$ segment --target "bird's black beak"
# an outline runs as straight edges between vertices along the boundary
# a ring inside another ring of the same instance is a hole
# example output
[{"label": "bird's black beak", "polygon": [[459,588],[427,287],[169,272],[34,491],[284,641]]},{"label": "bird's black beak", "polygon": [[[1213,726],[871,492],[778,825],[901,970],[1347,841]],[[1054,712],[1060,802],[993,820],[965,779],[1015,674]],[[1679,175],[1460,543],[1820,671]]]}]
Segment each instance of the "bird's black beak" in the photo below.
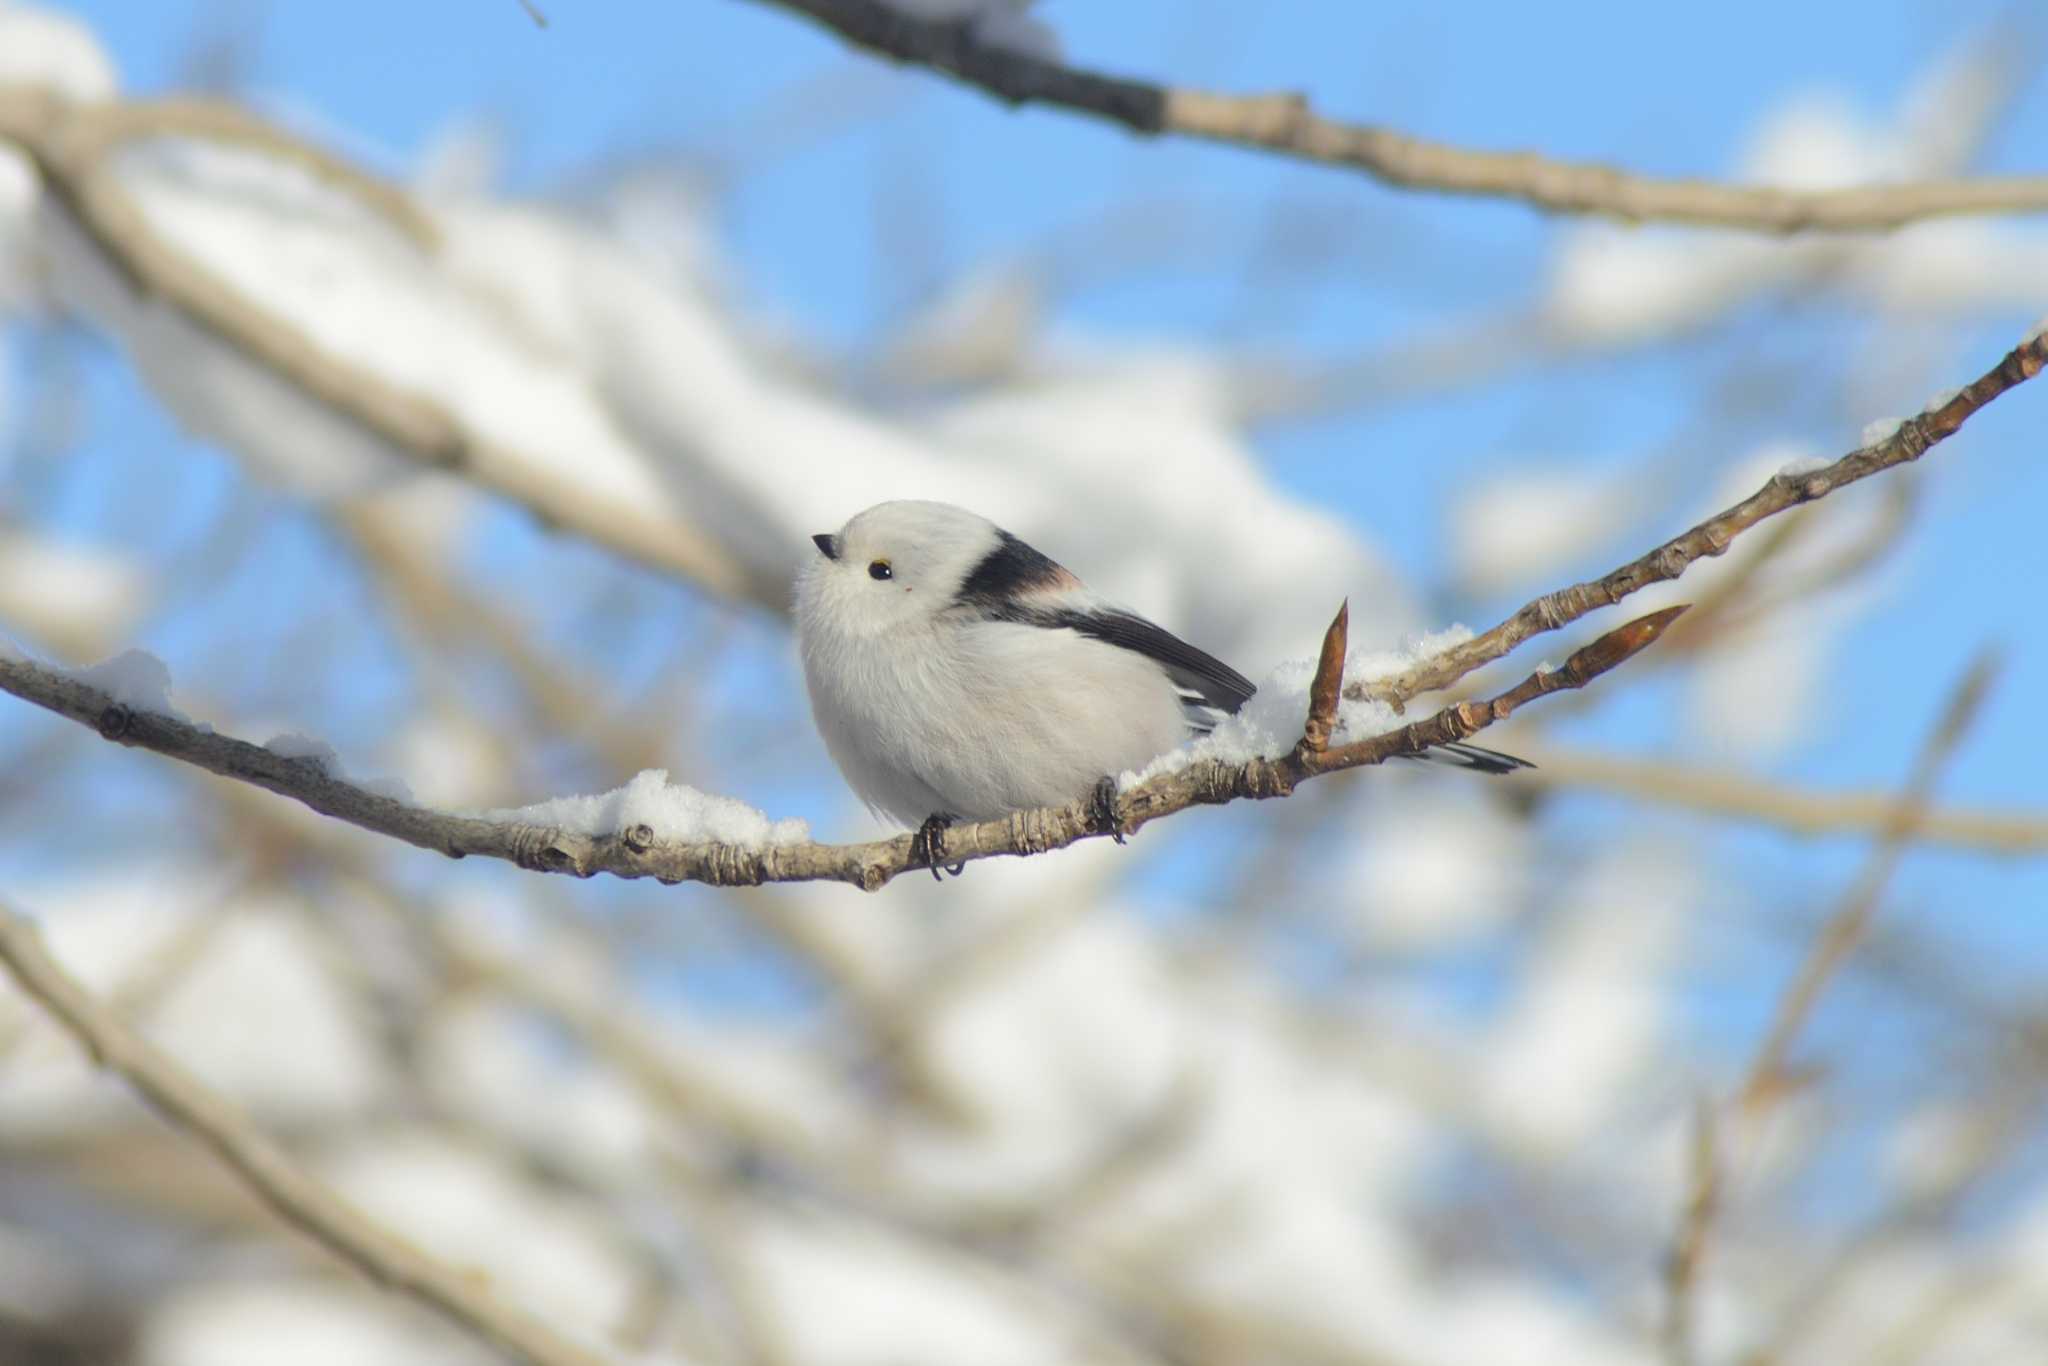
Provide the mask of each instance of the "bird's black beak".
[{"label": "bird's black beak", "polygon": [[818,549],[827,559],[836,561],[839,557],[839,550],[836,537],[829,533],[818,533],[811,538]]}]

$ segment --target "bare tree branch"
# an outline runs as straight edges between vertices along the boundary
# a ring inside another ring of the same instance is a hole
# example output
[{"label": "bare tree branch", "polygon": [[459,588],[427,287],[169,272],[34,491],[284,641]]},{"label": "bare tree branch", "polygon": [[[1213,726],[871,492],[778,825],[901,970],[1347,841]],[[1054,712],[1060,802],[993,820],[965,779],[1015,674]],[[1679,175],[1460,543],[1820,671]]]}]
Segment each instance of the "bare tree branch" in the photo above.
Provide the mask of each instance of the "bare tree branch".
[{"label": "bare tree branch", "polygon": [[1040,103],[1100,118],[1144,135],[1173,134],[1354,169],[1392,187],[1517,200],[1549,212],[1601,215],[1632,223],[1656,220],[1784,234],[1808,231],[1879,231],[1934,217],[2048,211],[2048,176],[1919,182],[1807,191],[1640,177],[1606,165],[1558,160],[1535,154],[1478,151],[1407,135],[1384,127],[1345,123],[1315,115],[1306,96],[1297,93],[1233,96],[1095,73],[981,41],[971,19],[924,19],[882,0],[759,0],[804,16],[858,45],[894,60],[933,68],[1011,104]]},{"label": "bare tree branch", "polygon": [[429,1257],[348,1205],[260,1132],[226,1100],[116,1018],[51,957],[32,921],[0,904],[0,964],[101,1064],[124,1077],[171,1123],[204,1143],[273,1211],[378,1283],[410,1296],[513,1359],[535,1366],[601,1366],[605,1358],[560,1336],[545,1323],[492,1297],[479,1281]]},{"label": "bare tree branch", "polygon": [[[834,879],[874,891],[902,872],[925,866],[910,836],[847,846],[802,842],[756,846],[664,840],[646,824],[603,835],[431,810],[385,796],[337,776],[318,760],[286,756],[171,715],[132,709],[71,673],[0,654],[0,689],[98,730],[104,739],[144,748],[300,801],[322,814],[450,856],[482,855],[538,871],[730,885]],[[1581,687],[1651,643],[1682,608],[1670,608],[1622,627],[1575,653],[1560,669],[1540,671],[1488,702],[1461,702],[1389,733],[1318,752],[1300,746],[1285,756],[1233,764],[1208,759],[1146,782],[1117,797],[1115,830],[1126,834],[1190,806],[1287,795],[1307,779],[1461,741],[1544,694]],[[955,826],[945,833],[940,861],[947,864],[998,856],[1036,854],[1107,834],[1092,800],[1019,813],[997,820]]]},{"label": "bare tree branch", "polygon": [[1695,1107],[1688,1151],[1688,1186],[1679,1229],[1665,1267],[1666,1308],[1661,1333],[1663,1349],[1670,1366],[1691,1366],[1698,1359],[1694,1331],[1696,1297],[1721,1190],[1720,1169],[1715,1146],[1715,1109],[1704,1097]]}]

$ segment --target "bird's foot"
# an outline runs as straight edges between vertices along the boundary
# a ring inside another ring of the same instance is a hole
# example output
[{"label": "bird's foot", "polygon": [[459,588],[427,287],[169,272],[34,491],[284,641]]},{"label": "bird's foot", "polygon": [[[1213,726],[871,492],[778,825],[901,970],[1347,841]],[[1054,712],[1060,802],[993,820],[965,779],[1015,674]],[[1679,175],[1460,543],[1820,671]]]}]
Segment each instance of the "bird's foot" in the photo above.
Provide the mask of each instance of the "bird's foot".
[{"label": "bird's foot", "polygon": [[1114,776],[1106,775],[1097,781],[1092,793],[1089,806],[1090,826],[1095,832],[1110,835],[1119,846],[1126,842],[1117,808],[1118,782]]},{"label": "bird's foot", "polygon": [[[945,831],[953,825],[957,818],[948,813],[932,813],[913,836],[912,853],[913,861],[929,868],[935,880],[942,881],[939,857]],[[944,870],[957,878],[964,871],[965,861]]]}]

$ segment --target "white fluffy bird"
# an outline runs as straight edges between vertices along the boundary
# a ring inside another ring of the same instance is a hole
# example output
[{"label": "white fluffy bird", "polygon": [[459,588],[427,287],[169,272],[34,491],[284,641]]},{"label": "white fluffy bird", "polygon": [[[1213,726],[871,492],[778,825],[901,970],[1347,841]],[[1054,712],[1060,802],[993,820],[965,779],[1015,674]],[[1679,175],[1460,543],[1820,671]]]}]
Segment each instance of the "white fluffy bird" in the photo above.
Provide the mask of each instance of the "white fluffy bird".
[{"label": "white fluffy bird", "polygon": [[[796,600],[797,634],[816,723],[833,758],[857,794],[873,809],[919,829],[920,849],[936,876],[937,835],[955,819],[982,820],[1095,795],[1107,823],[1116,774],[1141,767],[1239,709],[1256,689],[1240,673],[1143,617],[1098,598],[1069,570],[981,516],[951,505],[923,500],[880,503],[854,516],[838,533],[813,536],[819,555],[799,577]],[[1507,772],[1524,761],[1461,744],[1431,754],[1487,772]]]}]

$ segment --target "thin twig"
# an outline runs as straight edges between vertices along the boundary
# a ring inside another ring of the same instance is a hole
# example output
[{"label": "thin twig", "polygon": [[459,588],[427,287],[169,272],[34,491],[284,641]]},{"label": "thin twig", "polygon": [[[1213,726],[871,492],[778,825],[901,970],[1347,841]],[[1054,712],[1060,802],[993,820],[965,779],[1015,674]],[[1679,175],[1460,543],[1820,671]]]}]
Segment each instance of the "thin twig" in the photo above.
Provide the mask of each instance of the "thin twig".
[{"label": "thin twig", "polygon": [[[1897,796],[1876,792],[1829,792],[1797,789],[1730,771],[1576,750],[1552,749],[1517,738],[1514,749],[1537,766],[1516,774],[1517,783],[1556,789],[1608,791],[1636,800],[1666,804],[1692,811],[1760,823],[1791,834],[1811,837],[1879,834],[1897,809]],[[2010,811],[1953,807],[1929,808],[1922,811],[1908,836],[1914,841],[2009,856],[2048,853],[2048,811]]]},{"label": "thin twig", "polygon": [[1100,74],[981,41],[971,20],[922,18],[885,0],[759,0],[812,19],[860,47],[952,76],[1011,104],[1039,103],[1091,115],[1146,135],[1173,134],[1354,169],[1392,187],[1512,199],[1549,212],[1602,215],[1628,222],[1664,221],[1783,234],[1807,231],[1879,231],[1930,218],[1970,214],[2031,213],[2048,210],[2048,176],[1895,183],[1813,191],[1636,176],[1606,165],[1553,159],[1535,153],[1478,151],[1403,134],[1385,127],[1345,123],[1318,116],[1301,93],[1234,96]]},{"label": "thin twig", "polygon": [[1696,1359],[1695,1306],[1712,1225],[1720,1197],[1720,1173],[1715,1143],[1715,1115],[1712,1103],[1704,1099],[1696,1106],[1689,1147],[1688,1192],[1680,1227],[1666,1265],[1666,1314],[1663,1326],[1663,1347],[1670,1366],[1690,1366]]},{"label": "thin twig", "polygon": [[1676,579],[1696,560],[1722,555],[1740,534],[1772,516],[1819,499],[1880,472],[1915,461],[1961,428],[1974,414],[2012,388],[2035,377],[2048,362],[2048,336],[2038,332],[2026,338],[1989,371],[1945,401],[1904,422],[1888,436],[1812,471],[1774,474],[1756,493],[1599,579],[1582,583],[1535,598],[1491,630],[1435,655],[1398,674],[1347,687],[1347,695],[1369,697],[1398,705],[1422,692],[1440,690],[1478,668],[1500,658],[1531,637],[1558,628],[1655,583]]},{"label": "thin twig", "polygon": [[[1787,1066],[1792,1047],[1827,983],[1862,937],[1924,813],[1936,780],[1973,720],[1996,673],[1996,657],[1987,651],[1972,662],[1952,691],[1941,716],[1921,748],[1904,788],[1892,804],[1878,841],[1861,872],[1824,923],[1800,967],[1780,997],[1772,1022],[1732,1100],[1731,1117],[1754,1123],[1794,1080]],[[1694,1359],[1692,1307],[1703,1257],[1724,1200],[1722,1171],[1714,1153],[1713,1115],[1703,1107],[1695,1136],[1694,1163],[1688,1198],[1669,1263],[1664,1345],[1672,1366],[1685,1366]]]},{"label": "thin twig", "polygon": [[1850,951],[1860,942],[1925,810],[1935,784],[1978,711],[1998,670],[1997,656],[1987,651],[1975,659],[1954,688],[1940,719],[1924,743],[1866,865],[1822,927],[1801,966],[1780,999],[1768,1031],[1759,1046],[1737,1097],[1742,1108],[1753,1113],[1781,1090],[1791,1049],[1825,986]]},{"label": "thin twig", "polygon": [[217,1155],[272,1211],[380,1284],[410,1296],[513,1359],[536,1366],[602,1366],[604,1358],[556,1333],[550,1326],[489,1294],[478,1280],[432,1258],[361,1214],[314,1178],[224,1099],[179,1064],[119,1021],[50,956],[34,923],[0,904],[0,964],[101,1064],[122,1076],[173,1125],[197,1138]]}]

